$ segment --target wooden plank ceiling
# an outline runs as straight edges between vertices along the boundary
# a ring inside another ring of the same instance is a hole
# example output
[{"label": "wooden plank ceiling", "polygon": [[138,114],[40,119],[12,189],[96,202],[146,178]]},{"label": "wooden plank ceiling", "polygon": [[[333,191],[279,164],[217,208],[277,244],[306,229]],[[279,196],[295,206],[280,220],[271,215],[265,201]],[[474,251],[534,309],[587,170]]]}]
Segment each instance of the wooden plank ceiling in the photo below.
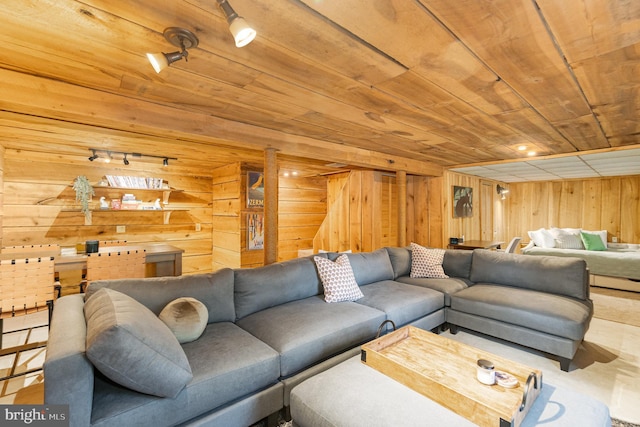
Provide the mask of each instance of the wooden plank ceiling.
[{"label": "wooden plank ceiling", "polygon": [[[444,167],[523,158],[522,145],[540,157],[640,145],[640,1],[623,0],[340,0],[230,0],[232,7],[258,30],[257,40],[243,48],[236,48],[223,15],[215,0],[135,1],[91,0],[0,1],[0,104],[4,126],[51,127],[42,117],[86,133],[86,125],[96,126],[107,133],[153,144],[157,138],[180,140],[173,155],[183,161],[202,161],[203,147],[215,147],[215,163],[224,164],[226,155],[236,161],[240,150],[248,150],[242,157],[252,160],[267,146],[279,149],[284,159],[318,165],[335,162],[357,166],[438,176]],[[176,50],[161,35],[170,26],[184,27],[197,34],[200,44],[189,52],[188,62],[180,61],[156,75],[144,53]]]}]

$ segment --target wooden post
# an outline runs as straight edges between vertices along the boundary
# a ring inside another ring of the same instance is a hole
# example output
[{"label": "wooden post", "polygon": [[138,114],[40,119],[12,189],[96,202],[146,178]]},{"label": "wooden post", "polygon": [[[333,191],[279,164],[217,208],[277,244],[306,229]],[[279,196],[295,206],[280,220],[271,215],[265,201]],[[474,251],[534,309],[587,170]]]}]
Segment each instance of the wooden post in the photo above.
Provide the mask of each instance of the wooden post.
[{"label": "wooden post", "polygon": [[396,171],[396,184],[398,192],[397,198],[398,202],[398,246],[402,247],[406,245],[406,236],[407,232],[406,223],[407,216],[406,212],[407,184],[406,179],[407,179],[405,171]]},{"label": "wooden post", "polygon": [[277,259],[278,231],[278,183],[277,150],[272,148],[265,149],[264,166],[264,212],[265,216],[264,233],[264,265],[275,263]]}]

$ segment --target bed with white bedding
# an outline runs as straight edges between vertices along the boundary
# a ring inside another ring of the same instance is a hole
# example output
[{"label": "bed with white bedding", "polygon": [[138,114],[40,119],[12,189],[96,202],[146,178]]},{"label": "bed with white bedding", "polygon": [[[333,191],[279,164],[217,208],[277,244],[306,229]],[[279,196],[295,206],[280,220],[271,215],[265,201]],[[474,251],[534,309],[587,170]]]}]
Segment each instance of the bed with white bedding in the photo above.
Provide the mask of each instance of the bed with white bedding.
[{"label": "bed with white bedding", "polygon": [[[586,260],[591,276],[591,285],[640,292],[640,245],[632,244],[625,244],[605,243],[605,250],[589,250],[583,245],[580,249],[575,241],[571,244],[562,241],[562,237],[558,240],[558,232],[550,233],[554,229],[546,230],[540,235],[542,229],[529,233],[531,240],[528,245],[521,250],[522,254],[531,255],[577,257]],[[564,229],[575,233],[574,229]],[[554,238],[549,239],[549,234]],[[602,239],[606,239],[605,233]],[[593,233],[603,233],[601,232],[589,232]]]}]

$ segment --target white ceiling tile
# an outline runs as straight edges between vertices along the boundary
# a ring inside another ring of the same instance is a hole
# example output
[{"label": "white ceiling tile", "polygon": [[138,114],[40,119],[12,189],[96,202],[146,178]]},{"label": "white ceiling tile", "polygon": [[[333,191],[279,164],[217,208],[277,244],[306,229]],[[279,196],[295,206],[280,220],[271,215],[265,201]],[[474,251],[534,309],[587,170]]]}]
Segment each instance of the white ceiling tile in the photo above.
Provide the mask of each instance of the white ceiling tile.
[{"label": "white ceiling tile", "polygon": [[640,175],[640,148],[599,153],[531,160],[453,169],[454,171],[483,177],[505,182],[539,181],[575,178],[590,178],[602,176]]}]

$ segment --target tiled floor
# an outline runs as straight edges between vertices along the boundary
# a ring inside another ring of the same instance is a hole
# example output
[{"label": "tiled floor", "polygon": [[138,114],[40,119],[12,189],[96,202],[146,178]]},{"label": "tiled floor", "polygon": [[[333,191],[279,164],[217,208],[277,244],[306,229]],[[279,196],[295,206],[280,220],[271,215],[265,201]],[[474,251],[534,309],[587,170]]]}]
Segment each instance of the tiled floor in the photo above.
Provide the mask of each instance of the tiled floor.
[{"label": "tiled floor", "polygon": [[[46,354],[46,346],[21,352],[18,354],[12,353],[0,357],[0,377],[5,377],[11,375],[13,370],[14,375],[23,373],[34,369],[34,372],[0,381],[0,404],[35,404],[42,403],[43,397],[43,383],[44,379],[41,368]],[[46,310],[33,314],[4,319],[2,345],[2,349],[5,349],[28,343],[33,343],[47,340],[48,334],[48,314]]]}]

